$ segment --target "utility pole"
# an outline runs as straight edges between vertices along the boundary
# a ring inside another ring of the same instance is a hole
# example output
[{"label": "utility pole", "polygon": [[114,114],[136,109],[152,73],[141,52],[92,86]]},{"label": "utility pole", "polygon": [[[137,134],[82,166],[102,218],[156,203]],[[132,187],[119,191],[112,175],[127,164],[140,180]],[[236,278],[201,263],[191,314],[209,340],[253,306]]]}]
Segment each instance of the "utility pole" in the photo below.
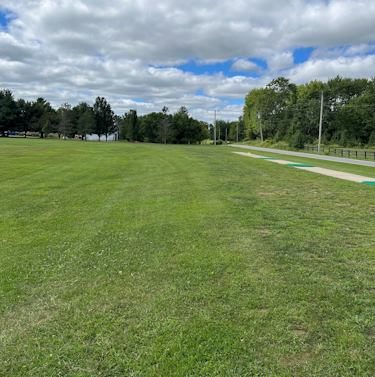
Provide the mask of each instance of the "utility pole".
[{"label": "utility pole", "polygon": [[225,142],[227,145],[228,141],[228,136],[227,138],[228,135],[227,130],[227,126],[225,129]]},{"label": "utility pole", "polygon": [[214,110],[214,145],[216,145],[216,110]]},{"label": "utility pole", "polygon": [[238,143],[239,139],[239,121],[237,121],[236,126],[236,143]]},{"label": "utility pole", "polygon": [[167,144],[167,135],[168,119],[167,117],[168,107],[164,106],[162,110],[163,116],[162,123],[163,133],[162,138],[162,142],[165,144]]},{"label": "utility pole", "polygon": [[261,142],[263,143],[263,134],[262,125],[261,118],[261,114],[262,113],[258,112],[259,125],[260,129]]},{"label": "utility pole", "polygon": [[320,153],[321,142],[322,130],[323,112],[323,107],[324,95],[322,90],[321,95],[321,101],[320,114],[319,131],[318,148],[318,153]]}]

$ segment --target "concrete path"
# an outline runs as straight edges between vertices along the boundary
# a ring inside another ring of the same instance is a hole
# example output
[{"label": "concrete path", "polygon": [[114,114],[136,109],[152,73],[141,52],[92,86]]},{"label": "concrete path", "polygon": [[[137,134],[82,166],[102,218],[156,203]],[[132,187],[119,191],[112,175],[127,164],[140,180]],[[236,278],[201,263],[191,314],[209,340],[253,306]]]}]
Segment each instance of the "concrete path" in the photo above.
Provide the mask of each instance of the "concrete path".
[{"label": "concrete path", "polygon": [[354,159],[336,157],[332,156],[320,155],[308,153],[289,151],[270,148],[267,148],[242,145],[232,144],[228,146],[237,148],[241,148],[250,150],[266,152],[284,155],[294,156],[299,157],[336,162],[358,165],[362,166],[375,167],[375,161],[358,160]]},{"label": "concrete path", "polygon": [[338,171],[330,169],[315,167],[311,165],[302,163],[298,163],[280,159],[275,158],[271,158],[251,153],[239,152],[233,152],[233,153],[244,156],[259,159],[261,159],[279,164],[284,165],[302,170],[308,171],[335,178],[349,181],[359,183],[375,186],[375,178],[372,178],[360,175]]}]

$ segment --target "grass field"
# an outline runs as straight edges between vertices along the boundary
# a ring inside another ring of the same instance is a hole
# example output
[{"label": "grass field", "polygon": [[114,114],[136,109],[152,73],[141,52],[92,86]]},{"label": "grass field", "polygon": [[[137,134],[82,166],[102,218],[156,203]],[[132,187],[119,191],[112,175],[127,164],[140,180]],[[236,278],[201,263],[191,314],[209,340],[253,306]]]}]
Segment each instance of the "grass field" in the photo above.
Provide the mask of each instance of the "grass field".
[{"label": "grass field", "polygon": [[[234,152],[248,152],[262,156],[276,158],[286,160],[293,162],[310,164],[314,166],[319,167],[331,169],[344,172],[362,175],[373,178],[375,178],[375,168],[372,167],[356,165],[329,161],[300,157],[285,155],[274,153],[259,151],[246,150],[241,148],[229,148]],[[279,171],[283,172],[284,170]]]},{"label": "grass field", "polygon": [[[174,146],[46,141],[42,140],[0,140],[1,188],[0,211],[0,376],[341,376],[375,376],[375,187],[343,181],[236,155],[232,148],[208,146]],[[342,166],[360,174],[373,174],[369,168]],[[319,161],[319,166],[333,165]]]}]

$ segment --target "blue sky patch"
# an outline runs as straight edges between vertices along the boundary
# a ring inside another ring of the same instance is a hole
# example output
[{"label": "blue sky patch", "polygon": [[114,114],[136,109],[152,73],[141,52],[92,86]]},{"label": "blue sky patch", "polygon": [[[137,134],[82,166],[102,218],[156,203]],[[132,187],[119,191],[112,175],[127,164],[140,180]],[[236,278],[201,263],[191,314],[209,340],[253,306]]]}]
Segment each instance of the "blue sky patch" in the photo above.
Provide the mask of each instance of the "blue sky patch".
[{"label": "blue sky patch", "polygon": [[15,18],[15,15],[11,12],[6,9],[2,8],[0,8],[0,30],[8,30],[8,26],[10,21]]},{"label": "blue sky patch", "polygon": [[198,89],[195,93],[196,96],[206,96],[205,91],[204,93],[203,89]]},{"label": "blue sky patch", "polygon": [[[176,67],[186,72],[189,72],[199,76],[204,74],[211,75],[222,73],[227,77],[231,77],[240,75],[244,76],[253,77],[260,77],[262,72],[237,72],[232,70],[231,68],[235,60],[230,59],[223,62],[212,63],[206,64],[201,63],[194,60],[190,60],[187,62]],[[257,64],[260,68],[264,69],[268,66],[265,61],[261,59],[251,59],[251,61]]]},{"label": "blue sky patch", "polygon": [[105,55],[99,52],[96,52],[95,54],[95,58],[96,58],[98,62],[102,63],[106,61],[106,59]]},{"label": "blue sky patch", "polygon": [[298,48],[293,51],[294,64],[300,64],[306,62],[310,57],[315,48],[311,47],[304,47],[302,48]]},{"label": "blue sky patch", "polygon": [[225,98],[225,102],[230,105],[243,105],[244,103],[244,99],[242,98]]},{"label": "blue sky patch", "polygon": [[250,58],[252,59],[248,59],[258,65],[261,69],[265,69],[264,70],[268,68],[268,66],[266,60],[259,58]]},{"label": "blue sky patch", "polygon": [[136,97],[132,98],[133,101],[138,103],[142,103],[146,102],[144,98],[140,97]]}]

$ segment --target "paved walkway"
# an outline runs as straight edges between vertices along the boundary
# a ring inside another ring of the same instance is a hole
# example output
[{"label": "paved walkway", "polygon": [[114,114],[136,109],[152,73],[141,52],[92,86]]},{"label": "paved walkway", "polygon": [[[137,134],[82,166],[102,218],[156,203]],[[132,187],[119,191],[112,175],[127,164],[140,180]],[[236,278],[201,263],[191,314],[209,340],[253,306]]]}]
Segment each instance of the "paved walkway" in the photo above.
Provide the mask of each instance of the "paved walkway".
[{"label": "paved walkway", "polygon": [[257,151],[273,153],[277,154],[293,156],[321,160],[343,163],[371,167],[375,167],[375,161],[358,160],[354,159],[336,157],[332,156],[320,155],[308,153],[298,152],[268,148],[259,147],[243,145],[231,144],[230,147],[240,148]]},{"label": "paved walkway", "polygon": [[302,170],[308,171],[335,178],[354,182],[359,183],[375,186],[375,178],[372,178],[360,175],[343,172],[325,168],[315,167],[311,165],[303,163],[298,163],[290,161],[274,158],[267,157],[247,152],[233,152],[233,153],[244,156],[253,158],[266,160],[272,162],[279,164],[284,165]]}]

